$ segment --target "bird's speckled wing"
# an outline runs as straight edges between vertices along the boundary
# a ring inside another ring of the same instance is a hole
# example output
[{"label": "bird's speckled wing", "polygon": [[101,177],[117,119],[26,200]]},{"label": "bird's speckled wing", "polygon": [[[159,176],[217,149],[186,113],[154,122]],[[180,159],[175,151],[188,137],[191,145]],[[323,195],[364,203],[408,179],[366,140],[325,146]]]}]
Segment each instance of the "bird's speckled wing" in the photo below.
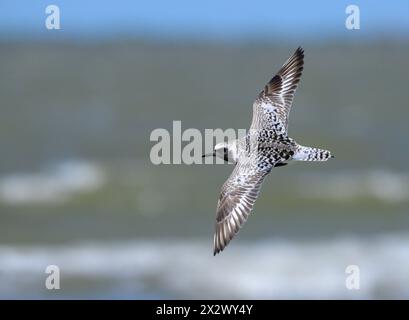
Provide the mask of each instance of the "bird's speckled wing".
[{"label": "bird's speckled wing", "polygon": [[249,167],[248,163],[244,164],[239,161],[236,165],[231,175],[222,187],[217,207],[216,224],[214,238],[214,255],[223,250],[243,225],[246,221],[258,196],[264,178],[269,172],[269,170],[262,170],[253,167]]},{"label": "bird's speckled wing", "polygon": [[287,134],[289,113],[290,111],[296,89],[302,73],[304,60],[304,51],[300,46],[291,57],[286,62],[276,75],[269,81],[260,93],[253,104],[253,117],[251,129],[258,130],[264,129],[273,130],[278,134]]}]

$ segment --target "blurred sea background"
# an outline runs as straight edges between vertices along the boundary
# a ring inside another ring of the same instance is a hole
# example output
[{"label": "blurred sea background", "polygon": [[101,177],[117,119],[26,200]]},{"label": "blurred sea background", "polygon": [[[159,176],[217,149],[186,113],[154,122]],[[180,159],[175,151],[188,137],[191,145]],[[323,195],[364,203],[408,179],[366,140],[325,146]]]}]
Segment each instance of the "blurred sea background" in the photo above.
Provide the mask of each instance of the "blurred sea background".
[{"label": "blurred sea background", "polygon": [[[360,8],[361,30],[346,30],[345,25],[347,1],[226,1],[222,2],[164,1],[16,1],[2,0],[0,7],[0,299],[25,298],[123,298],[140,299],[163,298],[241,298],[354,299],[409,298],[409,152],[408,143],[409,3],[401,1],[354,1]],[[300,44],[305,48],[305,69],[291,112],[289,134],[300,143],[330,149],[337,158],[326,163],[300,163],[274,170],[266,180],[252,215],[241,232],[220,256],[212,257],[212,247],[216,203],[220,187],[233,169],[231,165],[154,165],[150,162],[151,132],[157,128],[172,129],[172,121],[181,120],[183,129],[194,128],[249,128],[254,97]],[[61,275],[61,290],[46,290],[45,283],[47,265],[58,265]],[[50,3],[60,7],[61,30],[47,30],[45,9]],[[360,268],[360,290],[347,290],[345,283],[349,264]]]}]

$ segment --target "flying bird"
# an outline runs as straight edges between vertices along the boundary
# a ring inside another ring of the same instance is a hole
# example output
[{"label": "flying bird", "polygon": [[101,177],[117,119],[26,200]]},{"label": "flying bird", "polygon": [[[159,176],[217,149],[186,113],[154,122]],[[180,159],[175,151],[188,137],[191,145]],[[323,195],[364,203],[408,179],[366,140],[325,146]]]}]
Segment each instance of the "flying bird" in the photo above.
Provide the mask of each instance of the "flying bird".
[{"label": "flying bird", "polygon": [[203,155],[203,157],[209,156],[218,157],[235,164],[234,170],[223,185],[218,199],[213,251],[215,255],[224,249],[245,223],[259,194],[263,181],[273,168],[287,165],[291,161],[326,161],[333,157],[330,151],[322,149],[300,145],[293,139],[288,136],[288,121],[294,95],[302,74],[304,61],[304,51],[300,46],[285,63],[277,73],[265,86],[259,94],[253,104],[253,116],[250,131],[242,138],[216,144],[213,153]]}]

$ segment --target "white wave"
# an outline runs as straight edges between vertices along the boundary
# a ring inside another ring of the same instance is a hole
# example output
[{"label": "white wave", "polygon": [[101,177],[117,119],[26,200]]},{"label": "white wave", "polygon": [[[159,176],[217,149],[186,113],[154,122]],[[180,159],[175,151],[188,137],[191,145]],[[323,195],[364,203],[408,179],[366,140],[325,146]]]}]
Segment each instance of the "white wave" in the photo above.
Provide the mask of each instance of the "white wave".
[{"label": "white wave", "polygon": [[[367,239],[346,237],[323,241],[292,241],[272,240],[246,245],[234,243],[221,255],[212,257],[210,243],[177,241],[139,241],[111,244],[89,244],[55,247],[24,247],[0,246],[0,296],[5,297],[17,297],[22,294],[40,295],[44,293],[45,267],[52,264],[59,266],[61,274],[61,288],[58,293],[59,297],[69,293],[73,297],[83,297],[84,285],[79,285],[75,290],[74,283],[87,283],[89,288],[88,297],[98,297],[105,292],[115,292],[131,298],[132,296],[147,297],[153,292],[155,297],[180,298],[227,298],[254,299],[277,298],[330,298],[362,299],[381,298],[409,298],[409,257],[407,250],[409,243],[409,236],[390,235]],[[360,270],[360,290],[348,290],[345,283],[348,276],[345,272],[347,265],[357,265]],[[110,283],[104,287],[97,283]],[[72,291],[63,291],[68,287]]]},{"label": "white wave", "polygon": [[403,172],[395,172],[387,170],[370,170],[365,172],[340,172],[329,174],[322,174],[303,176],[303,183],[299,184],[305,186],[305,181],[308,181],[308,188],[303,187],[298,190],[301,195],[305,197],[323,199],[323,198],[335,201],[341,201],[356,200],[360,198],[370,198],[389,203],[409,202],[409,173]]},{"label": "white wave", "polygon": [[0,178],[0,201],[11,205],[33,203],[60,203],[68,200],[77,193],[93,191],[101,187],[105,183],[104,174],[100,167],[93,163],[82,161],[66,161],[57,165],[36,173],[19,173],[7,175]]}]

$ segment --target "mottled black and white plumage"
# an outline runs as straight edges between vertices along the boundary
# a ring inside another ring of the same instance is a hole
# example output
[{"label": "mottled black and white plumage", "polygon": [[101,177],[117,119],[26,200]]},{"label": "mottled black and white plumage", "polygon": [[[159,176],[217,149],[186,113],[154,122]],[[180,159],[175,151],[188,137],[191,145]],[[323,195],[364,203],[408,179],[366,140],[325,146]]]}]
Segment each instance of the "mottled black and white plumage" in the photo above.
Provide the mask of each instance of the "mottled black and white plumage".
[{"label": "mottled black and white plumage", "polygon": [[300,46],[258,95],[253,105],[253,118],[249,133],[243,138],[227,143],[216,144],[214,155],[235,163],[235,168],[221,189],[220,195],[217,206],[216,225],[214,237],[214,255],[223,250],[244,224],[250,213],[259,194],[263,180],[272,168],[286,165],[290,160],[307,161],[325,161],[332,157],[330,151],[298,145],[292,138],[287,135],[289,114],[296,89],[302,73],[304,61],[304,51]]}]

